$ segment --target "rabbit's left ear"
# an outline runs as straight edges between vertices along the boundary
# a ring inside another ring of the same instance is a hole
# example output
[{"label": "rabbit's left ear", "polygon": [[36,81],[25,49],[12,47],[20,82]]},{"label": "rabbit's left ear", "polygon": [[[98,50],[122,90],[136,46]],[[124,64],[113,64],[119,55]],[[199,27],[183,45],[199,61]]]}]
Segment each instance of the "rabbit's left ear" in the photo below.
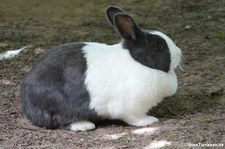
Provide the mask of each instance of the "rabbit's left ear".
[{"label": "rabbit's left ear", "polygon": [[135,22],[132,17],[126,14],[117,13],[114,17],[114,24],[116,28],[123,39],[124,38],[126,40],[133,41],[137,40],[137,37],[141,34],[143,33],[141,29],[139,27]]},{"label": "rabbit's left ear", "polygon": [[106,10],[106,14],[108,19],[114,28],[114,25],[113,18],[115,14],[120,13],[124,13],[122,9],[118,7],[114,6],[109,6]]}]

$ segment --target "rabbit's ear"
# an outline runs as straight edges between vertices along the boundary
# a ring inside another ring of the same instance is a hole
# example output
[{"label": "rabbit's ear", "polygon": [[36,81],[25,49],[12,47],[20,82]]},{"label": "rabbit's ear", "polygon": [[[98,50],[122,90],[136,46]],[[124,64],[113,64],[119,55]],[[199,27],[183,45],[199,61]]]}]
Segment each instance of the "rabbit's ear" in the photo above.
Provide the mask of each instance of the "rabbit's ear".
[{"label": "rabbit's ear", "polygon": [[120,13],[124,13],[123,10],[118,7],[114,6],[109,6],[106,10],[106,14],[108,19],[113,26],[114,26],[113,18],[115,14]]},{"label": "rabbit's ear", "polygon": [[141,29],[139,27],[135,22],[132,17],[126,14],[123,14],[119,13],[114,16],[114,24],[116,28],[123,39],[124,38],[126,40],[133,40],[131,41],[137,40],[138,34],[139,36],[142,32],[143,33]]}]

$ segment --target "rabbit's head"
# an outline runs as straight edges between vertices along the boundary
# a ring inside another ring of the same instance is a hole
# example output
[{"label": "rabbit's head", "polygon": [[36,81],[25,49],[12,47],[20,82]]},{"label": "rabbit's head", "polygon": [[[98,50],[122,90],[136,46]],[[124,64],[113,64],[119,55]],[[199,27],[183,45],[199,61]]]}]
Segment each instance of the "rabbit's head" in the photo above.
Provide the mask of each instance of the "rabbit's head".
[{"label": "rabbit's head", "polygon": [[122,38],[122,42],[123,48],[128,49],[131,55],[135,60],[148,67],[154,69],[160,70],[165,72],[169,72],[170,70],[174,70],[179,64],[181,60],[181,51],[170,38],[166,35],[158,31],[146,30],[140,28],[139,26],[130,15],[126,14],[123,10],[117,7],[111,6],[105,11],[110,22],[113,26],[118,32]]}]

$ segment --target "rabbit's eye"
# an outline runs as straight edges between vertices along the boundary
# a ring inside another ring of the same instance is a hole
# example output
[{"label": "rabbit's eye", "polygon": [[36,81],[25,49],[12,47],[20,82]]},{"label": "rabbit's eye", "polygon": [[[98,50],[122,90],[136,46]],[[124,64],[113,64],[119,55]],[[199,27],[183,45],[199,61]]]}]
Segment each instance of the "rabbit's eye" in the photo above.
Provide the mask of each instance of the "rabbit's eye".
[{"label": "rabbit's eye", "polygon": [[160,43],[156,43],[155,46],[155,48],[153,49],[157,50],[161,50],[163,48],[161,44]]}]

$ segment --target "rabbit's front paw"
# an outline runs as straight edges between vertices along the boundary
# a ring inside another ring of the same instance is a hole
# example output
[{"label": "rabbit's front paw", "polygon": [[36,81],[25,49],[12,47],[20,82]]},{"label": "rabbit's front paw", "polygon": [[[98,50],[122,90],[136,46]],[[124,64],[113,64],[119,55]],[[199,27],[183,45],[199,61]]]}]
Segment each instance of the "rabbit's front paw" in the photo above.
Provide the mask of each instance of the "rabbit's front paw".
[{"label": "rabbit's front paw", "polygon": [[95,129],[95,124],[91,122],[87,121],[77,121],[79,122],[75,122],[71,124],[70,125],[70,130],[73,131],[85,131]]},{"label": "rabbit's front paw", "polygon": [[148,126],[154,123],[160,121],[158,119],[152,116],[143,116],[145,117],[131,119],[126,122],[129,124],[135,126],[140,126],[138,127],[144,126]]}]

